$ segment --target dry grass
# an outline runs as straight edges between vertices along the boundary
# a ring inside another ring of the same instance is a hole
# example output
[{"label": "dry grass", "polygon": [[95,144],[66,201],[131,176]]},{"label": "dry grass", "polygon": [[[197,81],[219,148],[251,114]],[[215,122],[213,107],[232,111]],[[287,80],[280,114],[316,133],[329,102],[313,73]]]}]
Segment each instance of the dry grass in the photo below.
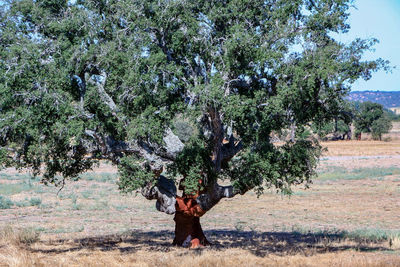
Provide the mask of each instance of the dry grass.
[{"label": "dry grass", "polygon": [[391,133],[399,133],[400,135],[400,122],[392,122],[393,127],[392,128],[390,132]]},{"label": "dry grass", "polygon": [[12,251],[10,255],[14,259],[5,261],[5,266],[111,266],[164,266],[168,267],[191,266],[300,266],[347,266],[351,267],[362,266],[370,267],[387,266],[399,266],[400,262],[400,256],[383,254],[384,253],[372,253],[368,254],[351,251],[339,253],[329,253],[310,256],[298,255],[281,256],[271,255],[261,258],[249,252],[238,249],[232,249],[223,251],[209,250],[202,250],[190,251],[176,250],[168,252],[155,252],[141,251],[130,254],[125,254],[118,252],[84,250],[79,253],[71,252],[66,252],[61,255],[50,257],[40,254],[34,254],[24,251]]},{"label": "dry grass", "polygon": [[15,229],[11,226],[7,226],[0,230],[0,245],[13,245],[18,246],[25,245],[29,245],[39,241],[39,239],[40,233],[31,228],[19,229]]},{"label": "dry grass", "polygon": [[[134,233],[130,235],[118,235],[93,238],[70,240],[48,240],[26,247],[10,246],[0,247],[0,266],[151,266],[400,266],[400,254],[388,253],[382,250],[381,244],[370,242],[357,242],[349,240],[335,240],[334,236],[314,237],[314,241],[310,240],[312,236],[296,237],[282,234],[256,235],[240,244],[235,239],[244,238],[245,234],[240,237],[234,234],[225,236],[226,240],[235,241],[229,245],[216,244],[211,248],[207,248],[191,250],[172,247],[159,235],[148,233]],[[151,243],[147,239],[151,237]]]},{"label": "dry grass", "polygon": [[400,236],[391,236],[389,240],[389,247],[395,250],[400,250]]},{"label": "dry grass", "polygon": [[326,156],[373,156],[380,155],[378,156],[396,155],[400,155],[400,140],[395,140],[390,142],[378,141],[359,141],[354,140],[350,141],[339,141],[323,142],[322,146],[327,148],[329,150],[323,154]]},{"label": "dry grass", "polygon": [[[328,157],[321,161],[320,171],[323,175],[307,190],[298,187],[290,198],[267,191],[259,200],[254,193],[224,200],[202,218],[202,224],[207,236],[214,245],[209,248],[191,250],[171,247],[174,224],[171,216],[155,211],[154,202],[146,201],[140,196],[118,194],[114,167],[103,165],[80,181],[68,184],[57,197],[55,188],[41,186],[37,180],[26,181],[27,177],[18,175],[12,170],[0,173],[0,191],[14,203],[11,209],[0,209],[0,266],[289,266],[400,266],[400,181],[398,152],[400,148],[400,142],[344,141],[324,143],[329,148]],[[366,173],[376,167],[382,168],[382,172],[374,170],[367,178],[359,177],[361,171]],[[41,204],[32,205],[32,199],[41,199]],[[346,177],[337,176],[347,169]],[[352,178],[352,172],[357,172],[357,179]]]}]

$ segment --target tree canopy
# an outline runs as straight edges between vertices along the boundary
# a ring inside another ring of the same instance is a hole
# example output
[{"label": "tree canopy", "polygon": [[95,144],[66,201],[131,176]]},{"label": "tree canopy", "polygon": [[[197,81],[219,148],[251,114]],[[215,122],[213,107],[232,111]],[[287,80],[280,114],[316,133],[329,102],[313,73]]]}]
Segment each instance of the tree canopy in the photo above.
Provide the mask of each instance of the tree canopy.
[{"label": "tree canopy", "polygon": [[[203,211],[207,211],[221,199],[254,189],[260,194],[266,186],[290,193],[291,185],[310,182],[320,153],[319,142],[304,137],[305,128],[312,122],[322,123],[335,118],[352,83],[359,78],[369,79],[373,71],[387,65],[384,60],[366,61],[362,60],[362,54],[378,41],[357,39],[347,45],[332,38],[334,33],[346,33],[350,27],[347,22],[351,0],[221,0],[199,1],[177,0],[119,0],[78,0],[74,1],[52,0],[9,0],[3,2],[0,11],[0,157],[1,165],[29,168],[36,174],[42,174],[43,182],[59,185],[93,167],[99,160],[107,159],[118,165],[120,172],[120,188],[124,193],[140,189],[148,199],[156,198],[158,210],[175,213],[176,181],[187,194],[198,192],[195,199]],[[289,129],[292,137],[283,144],[275,145],[269,136]],[[218,186],[218,179],[230,180],[230,186]]]},{"label": "tree canopy", "polygon": [[371,102],[367,101],[359,104],[357,108],[355,119],[355,123],[354,123],[357,134],[366,133],[371,133],[374,140],[382,140],[382,133],[388,133],[391,128],[392,128],[392,124],[389,117],[381,104]]},{"label": "tree canopy", "polygon": [[339,139],[343,140],[346,138],[351,140],[351,126],[356,112],[354,103],[347,101],[342,101],[340,107],[339,105],[339,110],[332,120],[325,123],[315,122],[312,123],[312,128],[313,132],[317,134],[320,139],[325,140],[331,139],[332,140],[339,140]]}]

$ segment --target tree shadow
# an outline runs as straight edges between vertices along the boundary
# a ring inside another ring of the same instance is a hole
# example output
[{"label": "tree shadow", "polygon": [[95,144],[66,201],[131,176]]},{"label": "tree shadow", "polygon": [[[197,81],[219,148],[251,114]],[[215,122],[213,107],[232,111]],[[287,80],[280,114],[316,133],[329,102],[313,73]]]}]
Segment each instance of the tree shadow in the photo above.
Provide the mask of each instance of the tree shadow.
[{"label": "tree shadow", "polygon": [[[386,251],[390,250],[382,242],[358,238],[350,238],[345,236],[344,233],[316,233],[282,232],[265,232],[243,231],[221,230],[210,230],[205,233],[212,246],[200,249],[192,250],[185,250],[183,254],[190,253],[201,254],[203,250],[226,250],[232,248],[240,248],[248,251],[257,256],[262,257],[268,254],[281,255],[294,255],[298,254],[308,256],[330,252],[336,252],[350,250],[362,251],[366,252],[371,251]],[[176,249],[172,244],[174,233],[171,231],[149,231],[147,232],[134,230],[121,234],[91,237],[72,240],[62,239],[42,242],[46,248],[30,248],[30,251],[53,254],[76,251],[85,250],[113,251],[117,250],[123,253],[133,253],[140,250],[169,252]]]}]

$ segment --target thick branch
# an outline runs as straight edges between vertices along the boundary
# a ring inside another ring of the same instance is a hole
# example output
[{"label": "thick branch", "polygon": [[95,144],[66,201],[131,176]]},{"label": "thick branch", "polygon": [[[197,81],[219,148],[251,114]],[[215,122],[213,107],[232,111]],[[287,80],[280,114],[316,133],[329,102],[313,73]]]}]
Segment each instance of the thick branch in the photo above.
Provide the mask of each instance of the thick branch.
[{"label": "thick branch", "polygon": [[221,186],[216,183],[211,187],[204,193],[199,195],[196,199],[196,201],[200,206],[203,211],[207,211],[211,209],[213,207],[223,198],[231,198],[237,195],[238,194],[243,194],[249,190],[251,190],[251,188],[245,191],[242,191],[234,188],[232,185],[228,186]]},{"label": "thick branch", "polygon": [[100,152],[102,158],[106,158],[118,163],[120,158],[126,154],[135,154],[141,158],[144,158],[150,165],[152,169],[159,169],[164,165],[172,162],[180,151],[183,149],[184,145],[176,135],[168,128],[164,137],[165,146],[155,148],[143,142],[137,141],[119,141],[110,136],[104,136],[92,130],[85,130],[86,135],[90,136],[94,142],[85,144],[84,145],[88,153],[93,154],[97,154]]},{"label": "thick branch", "polygon": [[153,186],[149,185],[145,187],[141,190],[142,195],[149,200],[155,199],[157,200],[156,205],[157,210],[169,214],[174,214],[176,210],[175,208],[176,200],[176,194],[177,190],[174,181],[168,179],[161,175],[157,180],[157,184]]},{"label": "thick branch", "polygon": [[224,137],[224,133],[223,126],[220,114],[218,110],[212,107],[210,107],[208,111],[210,118],[211,123],[212,139],[213,145],[211,159],[213,163],[215,171],[215,172],[219,172],[221,169],[222,154],[221,152],[222,144]]},{"label": "thick branch", "polygon": [[222,161],[225,162],[229,161],[232,158],[237,154],[240,152],[243,147],[242,142],[238,140],[235,140],[235,139],[232,134],[231,136],[228,143],[223,144],[221,149],[222,155]]}]

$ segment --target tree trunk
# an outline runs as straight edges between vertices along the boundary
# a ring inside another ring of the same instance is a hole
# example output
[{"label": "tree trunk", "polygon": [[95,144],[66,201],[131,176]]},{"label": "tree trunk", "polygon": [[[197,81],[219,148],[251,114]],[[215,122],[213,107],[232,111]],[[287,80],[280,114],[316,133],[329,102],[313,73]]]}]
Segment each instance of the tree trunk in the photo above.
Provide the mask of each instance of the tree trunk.
[{"label": "tree trunk", "polygon": [[200,222],[200,218],[196,216],[187,215],[182,212],[178,211],[175,214],[174,220],[176,224],[175,227],[175,237],[173,241],[173,245],[195,248],[201,246],[211,245],[206,238],[201,227]]}]

